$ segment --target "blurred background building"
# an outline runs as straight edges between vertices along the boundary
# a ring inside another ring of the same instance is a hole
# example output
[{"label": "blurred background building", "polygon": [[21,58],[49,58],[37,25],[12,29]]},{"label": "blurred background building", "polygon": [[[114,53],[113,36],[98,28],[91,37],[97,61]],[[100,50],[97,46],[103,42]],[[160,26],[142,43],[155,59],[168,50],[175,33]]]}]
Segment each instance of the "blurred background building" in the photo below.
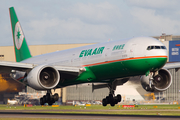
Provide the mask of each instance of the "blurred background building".
[{"label": "blurred background building", "polygon": [[[159,40],[163,43],[164,43],[167,48],[169,57],[168,60],[168,62],[180,62],[180,36],[168,35],[167,36],[164,32],[161,36],[155,36],[153,37]],[[171,69],[170,72],[172,75],[172,81],[173,81],[171,86],[168,90],[161,93],[159,93],[159,97],[162,102],[171,102],[169,103],[176,101],[180,101],[180,73],[179,69]]]}]

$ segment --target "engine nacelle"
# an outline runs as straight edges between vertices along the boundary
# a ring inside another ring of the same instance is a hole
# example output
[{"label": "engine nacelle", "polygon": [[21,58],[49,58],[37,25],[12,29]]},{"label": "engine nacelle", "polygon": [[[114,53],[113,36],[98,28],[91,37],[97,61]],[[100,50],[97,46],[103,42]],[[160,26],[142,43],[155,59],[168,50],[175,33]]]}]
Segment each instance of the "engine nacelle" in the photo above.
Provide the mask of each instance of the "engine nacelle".
[{"label": "engine nacelle", "polygon": [[172,83],[172,76],[170,72],[168,70],[164,69],[160,69],[158,72],[158,75],[157,75],[153,77],[154,81],[153,79],[153,84],[151,88],[150,89],[149,80],[149,76],[144,75],[142,76],[141,77],[141,84],[144,89],[149,92],[160,92],[164,91],[168,89]]},{"label": "engine nacelle", "polygon": [[60,75],[58,71],[59,70],[57,70],[53,67],[51,66],[41,65],[39,66],[38,66],[32,69],[29,73],[27,77],[27,81],[30,87],[31,87],[37,90],[43,90],[52,89],[56,87],[60,80]]}]

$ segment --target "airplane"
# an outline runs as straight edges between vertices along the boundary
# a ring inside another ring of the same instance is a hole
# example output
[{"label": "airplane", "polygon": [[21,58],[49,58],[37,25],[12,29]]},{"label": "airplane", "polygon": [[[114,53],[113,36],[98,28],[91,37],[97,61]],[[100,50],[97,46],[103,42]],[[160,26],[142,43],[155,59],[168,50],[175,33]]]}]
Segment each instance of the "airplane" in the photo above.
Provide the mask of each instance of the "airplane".
[{"label": "airplane", "polygon": [[86,83],[101,83],[103,84],[93,85],[93,89],[99,89],[105,87],[109,87],[109,96],[106,96],[106,98],[102,99],[102,105],[107,107],[107,103],[113,106],[121,101],[121,95],[119,94],[115,97],[114,91],[116,90],[116,86],[122,85],[128,81],[130,77],[137,76],[141,76],[140,80],[142,86],[146,91],[155,92],[164,91],[168,89],[172,83],[172,76],[168,69],[176,68],[180,67],[180,63],[166,63],[168,58],[167,50],[163,43],[156,39],[149,37],[136,37],[129,39],[105,42],[81,47],[54,52],[36,56],[32,56],[28,47],[23,31],[16,14],[14,7],[9,8],[12,31],[16,60],[16,62],[12,62],[0,61],[0,71],[4,72],[8,72],[12,78],[20,82],[37,90],[46,90],[47,94],[40,98],[40,105],[47,103],[51,105],[58,100],[58,94],[52,95],[51,90],[68,86]]}]

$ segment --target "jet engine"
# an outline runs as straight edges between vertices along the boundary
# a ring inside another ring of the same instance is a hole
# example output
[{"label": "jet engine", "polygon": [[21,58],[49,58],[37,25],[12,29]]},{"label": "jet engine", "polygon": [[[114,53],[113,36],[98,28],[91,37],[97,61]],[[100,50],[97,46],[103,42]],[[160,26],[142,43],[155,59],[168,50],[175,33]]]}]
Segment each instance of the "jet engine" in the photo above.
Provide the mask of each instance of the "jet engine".
[{"label": "jet engine", "polygon": [[160,92],[164,91],[168,89],[172,83],[172,76],[170,72],[168,70],[164,69],[160,69],[158,72],[158,74],[154,76],[153,77],[152,84],[150,81],[150,76],[146,76],[146,75],[141,76],[141,84],[144,89],[149,92]]},{"label": "jet engine", "polygon": [[27,76],[27,82],[29,85],[31,87],[37,90],[43,90],[52,89],[56,87],[60,80],[60,75],[58,71],[58,69],[57,71],[54,67],[43,65],[39,65],[41,66],[38,66],[32,69]]}]

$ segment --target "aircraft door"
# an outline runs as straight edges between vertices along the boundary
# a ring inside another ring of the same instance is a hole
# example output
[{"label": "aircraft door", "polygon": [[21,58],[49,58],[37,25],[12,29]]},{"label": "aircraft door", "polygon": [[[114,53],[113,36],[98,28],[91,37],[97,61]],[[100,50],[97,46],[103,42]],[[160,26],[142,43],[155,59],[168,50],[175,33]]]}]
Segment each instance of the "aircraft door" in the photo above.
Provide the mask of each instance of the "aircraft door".
[{"label": "aircraft door", "polygon": [[130,50],[130,58],[132,58],[136,56],[136,49],[137,45],[136,44],[132,44]]},{"label": "aircraft door", "polygon": [[111,49],[109,47],[107,48],[106,49],[105,57],[108,61],[109,59],[106,58],[110,58],[111,54]]}]

